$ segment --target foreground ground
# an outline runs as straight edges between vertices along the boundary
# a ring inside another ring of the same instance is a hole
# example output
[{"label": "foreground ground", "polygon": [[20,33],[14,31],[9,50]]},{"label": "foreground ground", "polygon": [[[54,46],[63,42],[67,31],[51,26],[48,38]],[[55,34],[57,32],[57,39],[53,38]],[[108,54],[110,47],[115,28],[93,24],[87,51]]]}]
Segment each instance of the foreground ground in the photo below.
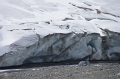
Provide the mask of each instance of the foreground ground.
[{"label": "foreground ground", "polygon": [[120,64],[114,63],[100,63],[98,64],[91,64],[86,66],[72,65],[64,65],[58,66],[42,67],[36,68],[22,69],[18,70],[2,71],[1,69],[0,75],[0,79],[120,79]]}]

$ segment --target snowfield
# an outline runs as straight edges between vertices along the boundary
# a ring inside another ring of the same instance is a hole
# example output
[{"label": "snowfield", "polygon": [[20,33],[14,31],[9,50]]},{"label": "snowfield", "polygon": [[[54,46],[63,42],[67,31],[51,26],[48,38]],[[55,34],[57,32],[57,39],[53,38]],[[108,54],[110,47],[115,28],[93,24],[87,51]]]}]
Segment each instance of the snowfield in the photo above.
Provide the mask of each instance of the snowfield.
[{"label": "snowfield", "polygon": [[[105,29],[109,30],[111,32],[120,33],[120,1],[118,0],[1,0],[0,5],[0,56],[2,56],[12,51],[13,52],[18,51],[17,48],[21,51],[25,49],[27,47],[32,46],[38,44],[39,40],[49,35],[59,33],[65,34],[72,33],[78,34],[83,33],[81,34],[88,33],[86,34],[97,33],[101,35],[99,36],[103,36],[107,35],[102,31]],[[42,48],[38,47],[40,49],[36,50],[37,48],[32,49],[38,53]],[[14,45],[18,45],[13,48],[10,47]],[[32,55],[30,55],[24,58],[25,59]],[[87,48],[85,49],[91,50],[91,48]],[[119,44],[118,46],[117,50],[119,50]],[[97,42],[98,40],[102,40],[97,38]],[[24,47],[22,48],[20,50],[20,47]],[[5,62],[9,60],[8,58]],[[75,38],[69,37],[73,39]],[[100,52],[102,51],[97,51]],[[14,64],[9,64],[12,65]]]},{"label": "snowfield", "polygon": [[[42,35],[40,36],[45,36],[49,34],[56,33],[68,33],[72,31],[79,33],[80,31],[80,33],[83,31],[90,32],[88,33],[94,32],[102,34],[100,29],[99,28],[109,29],[113,31],[120,32],[120,8],[119,6],[120,2],[117,0],[108,0],[110,1],[104,0],[90,0],[92,1],[86,0],[65,0],[67,1],[61,0],[62,1],[56,0],[20,0],[22,1],[16,0],[1,0],[0,7],[0,24],[2,27],[2,29],[0,31],[0,47],[6,46],[11,44],[19,39],[24,36],[28,36],[36,33]],[[97,13],[97,10],[101,11],[101,14]],[[87,21],[87,19],[90,19],[90,21]],[[30,29],[28,30],[23,30],[25,29]],[[109,13],[110,14],[105,14],[105,13]],[[68,25],[69,27],[69,28],[67,27]],[[116,16],[111,16],[114,15]],[[86,11],[85,9],[86,7]]]}]

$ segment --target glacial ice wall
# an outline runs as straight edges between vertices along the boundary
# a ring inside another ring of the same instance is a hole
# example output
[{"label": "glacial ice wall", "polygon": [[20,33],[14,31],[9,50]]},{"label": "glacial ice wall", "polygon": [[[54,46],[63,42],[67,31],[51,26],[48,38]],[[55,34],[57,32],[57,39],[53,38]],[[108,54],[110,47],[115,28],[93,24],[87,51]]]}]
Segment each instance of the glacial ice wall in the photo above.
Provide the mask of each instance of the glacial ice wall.
[{"label": "glacial ice wall", "polygon": [[[38,34],[29,36],[30,37],[25,37],[17,41],[9,46],[9,51],[4,54],[0,56],[0,67],[10,66],[23,65],[21,64],[32,63],[49,62],[57,62],[70,60],[74,61],[75,60],[81,60],[85,58],[86,58],[89,60],[120,60],[120,34],[116,32],[114,32],[104,29],[102,29],[105,35],[106,36],[100,36],[100,34],[96,33],[87,34],[86,32],[84,33],[75,33],[73,32],[65,34],[61,33],[57,33],[45,36],[46,37],[42,37]],[[22,46],[21,44],[22,41]],[[32,36],[32,40],[31,38]]]}]

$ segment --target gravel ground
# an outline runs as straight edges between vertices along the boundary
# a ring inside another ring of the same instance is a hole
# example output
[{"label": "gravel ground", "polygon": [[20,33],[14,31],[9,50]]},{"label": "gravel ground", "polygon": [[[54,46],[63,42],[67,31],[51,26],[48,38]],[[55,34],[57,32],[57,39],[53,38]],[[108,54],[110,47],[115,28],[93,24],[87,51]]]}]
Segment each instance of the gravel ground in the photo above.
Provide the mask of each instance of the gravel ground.
[{"label": "gravel ground", "polygon": [[29,68],[27,69],[13,70],[0,72],[0,79],[120,79],[120,64],[114,63],[100,63],[98,64],[91,64],[86,66],[72,65],[67,65],[53,66],[45,67]]}]

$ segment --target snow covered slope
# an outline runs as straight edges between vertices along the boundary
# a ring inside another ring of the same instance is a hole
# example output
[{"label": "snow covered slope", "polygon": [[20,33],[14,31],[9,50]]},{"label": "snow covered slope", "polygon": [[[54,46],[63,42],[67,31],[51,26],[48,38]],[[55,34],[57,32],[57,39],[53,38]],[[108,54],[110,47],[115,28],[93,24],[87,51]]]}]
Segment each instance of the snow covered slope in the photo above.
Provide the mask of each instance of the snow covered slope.
[{"label": "snow covered slope", "polygon": [[[59,33],[67,34],[72,32],[73,33],[88,33],[86,34],[97,33],[101,35],[99,36],[105,36],[105,33],[102,31],[105,29],[111,30],[109,31],[112,32],[120,33],[120,1],[118,0],[1,0],[0,5],[0,54],[1,56],[9,52],[14,50],[10,48],[12,44],[18,44],[16,45],[27,47],[36,44],[38,41],[37,33],[40,37],[41,39],[50,34]],[[25,57],[28,58],[28,57],[29,56]],[[30,39],[25,39],[28,38]]]},{"label": "snow covered slope", "polygon": [[20,0],[22,1],[16,0],[1,0],[0,7],[0,24],[2,27],[2,29],[0,31],[0,47],[3,46],[11,44],[22,37],[28,35],[35,34],[35,33],[45,36],[49,34],[56,33],[67,33],[72,31],[80,33],[83,31],[86,31],[90,33],[93,32],[100,33],[102,36],[102,33],[100,29],[99,28],[109,29],[113,31],[120,32],[120,8],[119,6],[120,2],[119,0],[95,0],[90,0],[92,1],[86,0],[62,0]]}]

